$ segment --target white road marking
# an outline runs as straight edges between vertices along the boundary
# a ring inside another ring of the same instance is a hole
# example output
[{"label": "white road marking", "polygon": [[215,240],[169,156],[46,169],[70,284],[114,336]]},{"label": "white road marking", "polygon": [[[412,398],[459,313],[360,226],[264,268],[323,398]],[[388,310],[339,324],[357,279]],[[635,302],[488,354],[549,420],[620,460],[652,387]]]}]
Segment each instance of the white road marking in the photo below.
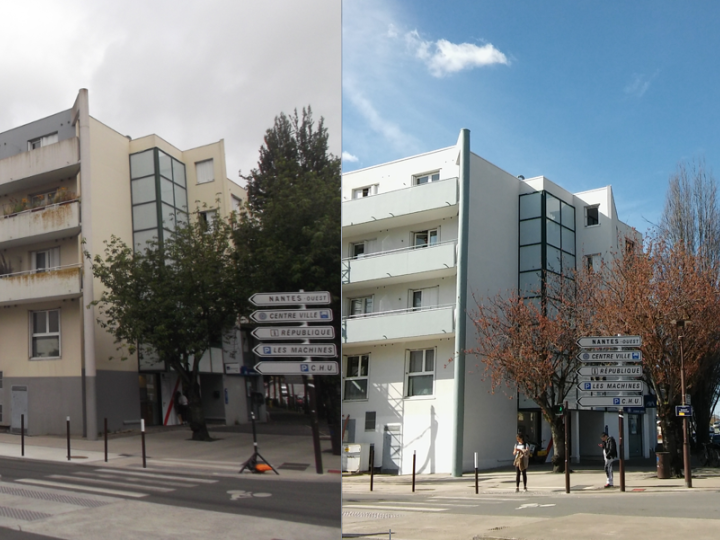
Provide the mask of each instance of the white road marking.
[{"label": "white road marking", "polygon": [[[144,478],[126,477],[110,474],[104,474],[88,472],[77,472],[73,475],[78,476],[97,478],[101,478],[111,480],[119,480],[123,479],[136,484],[134,485],[140,485],[139,483],[144,481]],[[177,482],[172,482],[160,480],[148,479],[156,485],[175,487],[195,487],[196,484]]]},{"label": "white road marking", "polygon": [[402,510],[421,511],[438,512],[442,512],[448,510],[448,508],[422,507],[389,506],[367,505],[360,505],[355,504],[351,505],[343,505],[343,509],[352,508],[377,509],[375,510]]},{"label": "white road marking", "polygon": [[86,482],[95,484],[108,485],[122,487],[140,488],[144,490],[165,493],[171,492],[175,490],[174,488],[164,488],[166,487],[140,485],[124,482],[111,481],[98,479],[86,478],[80,478],[68,475],[49,475],[48,478],[64,480],[72,480],[80,482]]},{"label": "white road marking", "polygon": [[231,500],[236,500],[240,499],[257,497],[258,498],[262,498],[271,497],[270,493],[261,492],[255,493],[247,491],[239,490],[230,490],[226,492],[231,495]]},{"label": "white road marking", "polygon": [[173,480],[188,481],[199,483],[204,483],[209,484],[218,482],[218,480],[214,480],[190,477],[186,477],[173,475],[147,473],[123,470],[124,469],[97,469],[97,471],[102,472],[120,474],[142,477],[157,478]]},{"label": "white road marking", "polygon": [[484,501],[493,502],[498,504],[509,501],[515,502],[525,500],[516,498],[499,500],[495,497],[478,497],[480,496],[473,497],[459,496],[455,497],[449,496],[434,496],[430,499],[438,499],[459,500],[463,500]]},{"label": "white road marking", "polygon": [[69,484],[42,480],[28,479],[19,479],[14,482],[36,485],[47,486],[68,489],[79,490],[123,496],[138,498],[147,497],[149,494],[99,488],[95,488],[88,486],[79,486],[75,484]]}]

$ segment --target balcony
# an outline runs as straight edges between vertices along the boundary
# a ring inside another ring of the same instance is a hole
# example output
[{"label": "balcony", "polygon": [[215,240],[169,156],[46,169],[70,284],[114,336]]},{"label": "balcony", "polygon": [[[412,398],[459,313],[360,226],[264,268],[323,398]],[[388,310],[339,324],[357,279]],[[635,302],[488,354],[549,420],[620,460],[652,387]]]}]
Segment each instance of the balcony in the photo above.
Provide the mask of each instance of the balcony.
[{"label": "balcony", "polygon": [[55,300],[80,297],[82,293],[81,284],[81,268],[79,264],[70,266],[61,267],[45,271],[29,271],[0,276],[0,305],[17,304],[51,300]]},{"label": "balcony", "polygon": [[342,220],[343,234],[348,236],[365,234],[376,230],[407,226],[417,223],[451,217],[457,214],[458,194],[458,184],[457,177],[443,180],[342,202]]},{"label": "balcony", "polygon": [[456,251],[457,241],[452,241],[432,246],[404,248],[397,250],[368,254],[355,258],[346,259],[342,261],[343,290],[348,291],[367,285],[373,280],[372,286],[388,285],[414,279],[432,279],[455,275],[457,262]]},{"label": "balcony", "polygon": [[447,305],[417,310],[412,308],[401,310],[343,318],[343,344],[375,344],[393,342],[404,342],[454,336],[455,305]]},{"label": "balcony", "polygon": [[80,168],[80,164],[77,138],[71,138],[39,148],[25,152],[0,160],[0,196],[22,190],[31,190],[36,189],[52,181],[75,176]]},{"label": "balcony", "polygon": [[79,234],[81,229],[80,222],[80,202],[77,200],[51,205],[31,210],[26,210],[0,218],[0,245],[5,249],[14,246],[46,241]]}]

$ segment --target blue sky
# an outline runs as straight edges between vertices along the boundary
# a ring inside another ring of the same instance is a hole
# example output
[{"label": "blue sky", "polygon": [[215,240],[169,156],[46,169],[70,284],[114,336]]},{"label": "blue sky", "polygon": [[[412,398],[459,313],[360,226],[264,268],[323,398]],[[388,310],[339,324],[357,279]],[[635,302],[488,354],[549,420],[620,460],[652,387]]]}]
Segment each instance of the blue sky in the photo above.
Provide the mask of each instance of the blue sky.
[{"label": "blue sky", "polygon": [[612,184],[620,218],[643,233],[660,218],[668,180],[680,160],[704,158],[708,167],[720,171],[720,31],[720,3],[652,1],[623,2],[555,1],[508,1],[343,0],[343,171],[348,171],[455,144],[460,128],[471,129],[471,150],[511,173],[528,177],[543,175],[574,193]]}]

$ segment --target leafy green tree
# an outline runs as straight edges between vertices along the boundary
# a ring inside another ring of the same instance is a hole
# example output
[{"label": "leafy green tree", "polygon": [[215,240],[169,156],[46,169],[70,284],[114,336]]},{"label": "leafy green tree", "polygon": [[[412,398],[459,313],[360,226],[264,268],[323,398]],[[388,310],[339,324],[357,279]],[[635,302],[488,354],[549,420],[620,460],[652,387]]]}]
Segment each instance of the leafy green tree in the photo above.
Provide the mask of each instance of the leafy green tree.
[{"label": "leafy green tree", "polygon": [[[338,346],[340,333],[340,269],[341,265],[340,184],[340,159],[328,152],[328,134],[322,119],[316,124],[309,106],[299,117],[297,110],[290,117],[282,113],[275,119],[273,127],[266,132],[257,167],[241,177],[247,182],[248,199],[245,212],[239,220],[235,233],[237,263],[240,273],[248,279],[254,291],[280,292],[325,290],[330,292]],[[321,414],[332,424],[340,423],[340,383],[338,377],[318,377],[316,383]]]},{"label": "leafy green tree", "polygon": [[220,342],[237,321],[238,313],[243,310],[242,282],[236,268],[231,239],[232,223],[217,218],[211,227],[195,216],[190,225],[178,224],[173,234],[161,244],[156,241],[148,242],[147,249],[135,251],[114,235],[106,244],[103,257],[85,252],[85,256],[92,260],[93,275],[103,283],[102,296],[92,304],[99,305],[98,323],[114,336],[123,359],[137,350],[138,344],[150,349],[180,376],[184,395],[188,398],[190,413],[189,423],[193,433],[193,440],[210,440],[201,404],[198,371],[200,359],[212,344]]}]

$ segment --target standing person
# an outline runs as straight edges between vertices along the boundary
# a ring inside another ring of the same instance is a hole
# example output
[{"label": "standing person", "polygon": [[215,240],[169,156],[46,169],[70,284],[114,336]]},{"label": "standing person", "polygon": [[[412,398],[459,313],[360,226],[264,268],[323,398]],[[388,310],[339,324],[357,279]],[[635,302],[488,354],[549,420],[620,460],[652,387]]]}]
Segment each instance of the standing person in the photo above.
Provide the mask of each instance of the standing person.
[{"label": "standing person", "polygon": [[607,479],[606,485],[603,487],[608,488],[613,487],[613,463],[617,458],[617,448],[615,440],[612,436],[609,436],[605,431],[601,435],[602,443],[598,445],[603,449],[604,465],[604,469],[606,473]]},{"label": "standing person", "polygon": [[189,403],[187,397],[183,395],[180,391],[177,391],[175,398],[175,408],[180,420],[183,425],[189,423]]},{"label": "standing person", "polygon": [[529,445],[525,442],[524,435],[518,434],[516,437],[516,443],[513,450],[514,459],[513,464],[516,470],[516,492],[519,492],[520,477],[522,472],[524,491],[527,491],[527,475],[526,471],[528,467],[529,461],[530,449]]}]

